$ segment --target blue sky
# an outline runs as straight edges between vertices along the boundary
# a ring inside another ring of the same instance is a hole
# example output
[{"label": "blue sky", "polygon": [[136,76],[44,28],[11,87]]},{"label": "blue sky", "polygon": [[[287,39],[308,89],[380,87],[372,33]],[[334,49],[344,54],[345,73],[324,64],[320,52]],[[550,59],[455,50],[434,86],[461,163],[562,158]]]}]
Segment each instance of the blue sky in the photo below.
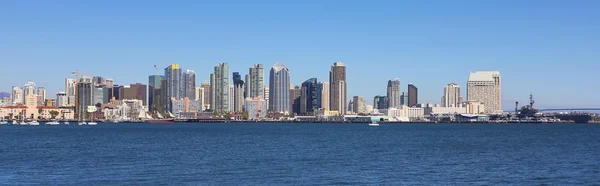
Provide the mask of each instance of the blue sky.
[{"label": "blue sky", "polygon": [[199,82],[207,80],[214,66],[220,62],[228,62],[232,70],[245,73],[252,64],[261,63],[269,68],[280,60],[290,69],[293,85],[313,77],[327,82],[329,68],[336,61],[347,63],[348,84],[348,96],[361,95],[371,101],[376,94],[385,94],[387,79],[400,78],[402,91],[406,91],[407,83],[414,83],[420,90],[420,102],[439,103],[443,88],[447,83],[454,82],[462,86],[464,95],[469,72],[479,70],[500,70],[503,82],[503,108],[512,109],[514,101],[526,102],[529,93],[534,93],[539,107],[600,107],[600,83],[597,75],[600,65],[600,1],[513,0],[401,1],[137,1],[0,1],[0,61],[3,77],[0,83],[0,90],[9,92],[12,85],[22,86],[27,80],[34,80],[37,85],[46,87],[51,95],[64,89],[64,78],[72,77],[70,73],[76,69],[95,75],[113,78],[118,84],[147,83],[147,76],[156,73],[153,64],[164,68],[172,62],[197,72]]}]

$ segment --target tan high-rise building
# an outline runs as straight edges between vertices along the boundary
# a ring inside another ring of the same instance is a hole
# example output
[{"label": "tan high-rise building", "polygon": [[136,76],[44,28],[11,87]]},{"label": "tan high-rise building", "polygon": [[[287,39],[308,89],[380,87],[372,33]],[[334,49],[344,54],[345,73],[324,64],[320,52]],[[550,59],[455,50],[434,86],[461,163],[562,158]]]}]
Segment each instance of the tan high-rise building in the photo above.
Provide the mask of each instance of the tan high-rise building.
[{"label": "tan high-rise building", "polygon": [[501,104],[501,87],[500,72],[496,71],[478,71],[470,74],[469,79],[467,83],[467,100],[471,102],[475,101],[483,103],[485,109],[485,113],[489,114],[496,113],[502,113]]},{"label": "tan high-rise building", "polygon": [[463,99],[461,95],[460,85],[459,87],[456,83],[451,83],[444,87],[444,96],[442,96],[442,101],[441,103],[442,107],[461,107],[462,105]]},{"label": "tan high-rise building", "polygon": [[330,110],[338,111],[342,115],[346,115],[347,105],[347,91],[346,72],[346,68],[345,64],[340,62],[336,62],[331,68],[330,75]]},{"label": "tan high-rise building", "polygon": [[206,110],[210,108],[211,95],[210,90],[211,92],[211,86],[209,82],[204,82],[202,83],[203,95],[203,109]]},{"label": "tan high-rise building", "polygon": [[322,82],[318,84],[317,83],[317,87],[319,94],[320,92],[320,98],[319,96],[318,101],[320,104],[320,108],[322,108],[324,110],[330,110],[330,93],[329,88],[330,90],[330,84],[327,82]]}]

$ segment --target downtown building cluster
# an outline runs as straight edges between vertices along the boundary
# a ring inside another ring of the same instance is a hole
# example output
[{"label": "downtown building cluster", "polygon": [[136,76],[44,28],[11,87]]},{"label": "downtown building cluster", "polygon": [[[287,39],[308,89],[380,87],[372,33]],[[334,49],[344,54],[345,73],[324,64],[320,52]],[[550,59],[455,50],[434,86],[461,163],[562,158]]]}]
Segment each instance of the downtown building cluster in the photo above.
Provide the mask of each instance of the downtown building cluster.
[{"label": "downtown building cluster", "polygon": [[[419,91],[416,85],[408,83],[405,90],[401,90],[401,83],[399,78],[390,79],[387,84],[386,94],[373,97],[372,105],[368,105],[364,96],[347,97],[346,65],[338,61],[331,66],[328,81],[320,81],[316,78],[307,78],[301,85],[292,86],[290,71],[283,63],[279,62],[272,66],[265,77],[264,64],[255,64],[249,67],[247,73],[231,72],[228,63],[218,63],[209,75],[210,81],[200,83],[196,81],[197,76],[194,70],[182,69],[177,63],[166,67],[163,74],[149,75],[147,84],[137,83],[126,85],[115,84],[114,80],[98,76],[79,76],[80,72],[73,72],[77,77],[65,79],[65,90],[57,93],[54,98],[47,98],[44,87],[35,87],[35,83],[31,81],[22,86],[13,86],[10,98],[4,98],[1,102],[0,116],[40,118],[47,119],[85,119],[94,118],[112,120],[128,120],[172,118],[193,118],[212,117],[216,115],[234,118],[245,118],[255,120],[266,118],[292,117],[313,119],[326,117],[383,116],[388,120],[407,121],[457,114],[489,114],[502,113],[500,102],[500,73],[496,71],[480,71],[471,73],[467,82],[467,100],[461,96],[461,87],[454,83],[449,83],[444,87],[440,105],[419,103]],[[90,113],[90,107],[95,107],[99,111]]]}]

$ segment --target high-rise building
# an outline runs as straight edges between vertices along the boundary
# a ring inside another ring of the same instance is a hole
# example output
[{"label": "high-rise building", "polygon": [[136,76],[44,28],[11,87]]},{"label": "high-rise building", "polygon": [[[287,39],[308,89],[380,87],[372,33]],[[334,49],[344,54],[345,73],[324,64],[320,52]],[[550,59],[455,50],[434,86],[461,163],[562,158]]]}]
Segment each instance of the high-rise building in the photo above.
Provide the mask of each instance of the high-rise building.
[{"label": "high-rise building", "polygon": [[318,83],[316,78],[311,78],[302,83],[301,91],[300,106],[300,114],[310,116],[314,115],[318,108],[318,103],[317,99],[319,94],[320,94],[317,90],[317,85]]},{"label": "high-rise building", "polygon": [[93,76],[93,86],[95,87],[100,85],[104,85],[104,81],[105,81],[104,77],[99,76],[95,76],[94,78]]},{"label": "high-rise building", "polygon": [[418,88],[414,85],[410,83],[408,85],[408,107],[413,107],[417,106],[418,102]]},{"label": "high-rise building", "polygon": [[68,105],[68,101],[67,94],[64,92],[58,92],[56,95],[56,107],[64,107]]},{"label": "high-rise building", "polygon": [[214,111],[221,112],[225,112],[230,111],[230,104],[229,100],[230,96],[229,91],[230,93],[230,72],[229,68],[228,63],[221,63],[214,67],[214,102],[210,104],[214,106]]},{"label": "high-rise building", "polygon": [[289,91],[289,109],[290,113],[295,113],[293,114],[300,115],[301,113],[301,96],[302,92],[300,87],[298,86],[293,87],[295,88],[290,88]]},{"label": "high-rise building", "polygon": [[442,107],[459,107],[462,105],[463,99],[461,95],[460,86],[454,83],[451,83],[444,87],[444,94],[442,97],[442,101],[441,103]]},{"label": "high-rise building", "polygon": [[485,112],[489,114],[496,113],[502,113],[501,104],[501,89],[500,72],[496,71],[477,71],[470,74],[469,79],[467,83],[467,100],[471,102],[474,101],[482,102],[485,108]]},{"label": "high-rise building", "polygon": [[24,94],[25,97],[31,94],[36,95],[37,95],[35,91],[35,82],[31,81],[28,81],[24,86],[23,88]]},{"label": "high-rise building", "polygon": [[210,89],[209,93],[210,99],[209,103],[210,109],[212,111],[216,110],[215,109],[215,96],[216,84],[215,77],[214,73],[211,73],[210,76]]},{"label": "high-rise building", "polygon": [[12,104],[15,105],[24,104],[25,97],[24,96],[24,92],[22,88],[21,87],[13,86],[12,89],[11,100],[12,98]]},{"label": "high-rise building", "polygon": [[256,64],[249,68],[249,72],[248,77],[246,81],[247,90],[248,90],[247,96],[252,97],[250,98],[256,97],[260,97],[261,99],[265,99],[264,94],[264,68],[262,64]]},{"label": "high-rise building", "polygon": [[289,103],[290,97],[289,91],[290,83],[290,75],[289,70],[283,63],[279,62],[271,68],[270,75],[270,80],[269,85],[270,89],[269,96],[269,104],[268,108],[271,112],[276,113],[289,113],[290,105],[290,101]]},{"label": "high-rise building", "polygon": [[37,90],[37,95],[38,105],[45,105],[46,95],[46,89],[45,91],[44,87],[38,87]]},{"label": "high-rise building", "polygon": [[147,106],[146,99],[147,94],[146,89],[146,85],[139,83],[135,83],[137,84],[132,84],[128,86],[123,86],[119,87],[119,96],[121,100],[130,100],[134,99],[143,101],[142,102],[143,106]]},{"label": "high-rise building", "polygon": [[230,84],[229,87],[229,107],[228,105],[229,110],[227,111],[232,112],[234,111],[235,101],[235,86],[232,84]]},{"label": "high-rise building", "polygon": [[81,82],[77,84],[76,95],[76,105],[75,103],[76,108],[75,113],[76,111],[76,118],[79,119],[85,119],[88,117],[87,114],[87,107],[93,105],[92,100],[93,102],[92,91],[92,83],[90,82]]},{"label": "high-rise building", "polygon": [[234,104],[233,109],[234,112],[241,112],[243,111],[243,107],[245,103],[244,92],[244,82],[241,78],[241,75],[238,73],[240,72],[234,72],[233,74],[234,94],[233,92],[234,97],[233,100]]},{"label": "high-rise building", "polygon": [[[120,95],[120,90],[121,86],[117,85],[113,85],[113,87],[110,92],[109,99],[121,100]],[[166,89],[165,92],[166,94]],[[166,87],[166,84],[165,85]]]},{"label": "high-rise building", "polygon": [[264,86],[263,91],[264,89],[264,95],[263,93],[264,97],[263,95],[264,99],[264,103],[265,101],[267,105],[268,106],[264,109],[268,110],[270,95],[270,90],[269,86]]},{"label": "high-rise building", "polygon": [[163,108],[166,106],[160,101],[164,99],[162,98],[161,97],[161,81],[164,80],[164,76],[160,75],[151,75],[150,77],[149,75],[148,94],[148,107],[150,112],[155,112],[153,111],[158,110],[160,112],[164,112],[164,110],[162,109],[155,109],[158,108]]},{"label": "high-rise building", "polygon": [[68,104],[74,106],[75,104],[76,83],[76,81],[77,80],[68,78],[66,79],[65,80],[65,93],[67,94]]},{"label": "high-rise building", "polygon": [[364,97],[362,96],[354,96],[353,99],[353,112],[356,114],[366,114],[368,113],[367,108],[366,102]]},{"label": "high-rise building", "polygon": [[195,91],[196,93],[195,87],[196,89],[196,75],[195,71],[191,70],[186,70],[183,72],[182,79],[183,77],[182,86],[182,98],[188,98],[191,100],[195,99],[196,98]]},{"label": "high-rise building", "polygon": [[408,93],[406,92],[402,92],[401,99],[401,105],[404,106],[408,106],[408,101],[409,103],[408,98]]},{"label": "high-rise building", "polygon": [[[173,64],[165,68],[165,74],[164,78],[165,78],[167,84],[164,88],[166,89],[166,95],[167,101],[174,100],[179,100],[182,98],[181,81],[182,72],[178,64]],[[168,111],[172,112],[171,103],[167,103],[167,111]]]},{"label": "high-rise building", "polygon": [[92,104],[92,105],[103,104],[107,104],[104,101],[104,96],[105,90],[104,92],[105,87],[98,86],[98,87],[93,88],[92,97],[93,97]]},{"label": "high-rise building", "polygon": [[328,82],[321,82],[317,84],[317,90],[318,94],[317,99],[317,106],[318,108],[322,108],[324,110],[328,110],[330,109],[329,105],[330,103],[329,98],[330,94],[329,91],[330,86]]},{"label": "high-rise building", "polygon": [[110,88],[114,86],[114,80],[109,78],[105,78],[103,84],[104,86]]},{"label": "high-rise building", "polygon": [[387,104],[388,102],[388,98],[385,96],[379,96],[379,95],[374,97],[373,106],[374,109],[387,109],[389,108]]},{"label": "high-rise building", "polygon": [[203,95],[203,102],[202,100],[203,106],[203,110],[205,110],[210,109],[211,92],[210,94],[211,88],[209,87],[211,87],[209,82],[204,82],[202,83]]},{"label": "high-rise building", "polygon": [[399,108],[401,107],[400,88],[400,80],[399,78],[395,78],[393,79],[388,81],[387,89],[388,107],[391,108]]},{"label": "high-rise building", "polygon": [[338,111],[341,115],[345,115],[347,108],[347,91],[346,72],[346,68],[345,64],[340,62],[336,62],[331,68],[330,75],[330,110]]}]

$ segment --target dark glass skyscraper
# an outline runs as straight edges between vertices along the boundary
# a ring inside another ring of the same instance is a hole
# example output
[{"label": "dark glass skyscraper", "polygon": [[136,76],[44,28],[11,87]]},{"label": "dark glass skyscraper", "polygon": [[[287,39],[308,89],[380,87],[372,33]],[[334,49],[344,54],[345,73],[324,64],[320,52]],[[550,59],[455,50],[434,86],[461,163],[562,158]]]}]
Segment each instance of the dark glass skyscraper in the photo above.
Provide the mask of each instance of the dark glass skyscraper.
[{"label": "dark glass skyscraper", "polygon": [[318,97],[319,97],[317,85],[318,83],[316,78],[311,78],[302,83],[301,91],[300,106],[300,113],[303,115],[314,115],[314,112],[319,108],[318,105]]},{"label": "dark glass skyscraper", "polygon": [[418,89],[415,85],[411,84],[408,84],[408,107],[415,107],[418,103]]},{"label": "dark glass skyscraper", "polygon": [[148,105],[149,111],[154,112],[155,108],[159,108],[163,106],[161,102],[160,103],[161,97],[160,99],[161,86],[161,82],[164,78],[164,76],[160,75],[151,75],[150,77],[149,75],[148,94]]}]

